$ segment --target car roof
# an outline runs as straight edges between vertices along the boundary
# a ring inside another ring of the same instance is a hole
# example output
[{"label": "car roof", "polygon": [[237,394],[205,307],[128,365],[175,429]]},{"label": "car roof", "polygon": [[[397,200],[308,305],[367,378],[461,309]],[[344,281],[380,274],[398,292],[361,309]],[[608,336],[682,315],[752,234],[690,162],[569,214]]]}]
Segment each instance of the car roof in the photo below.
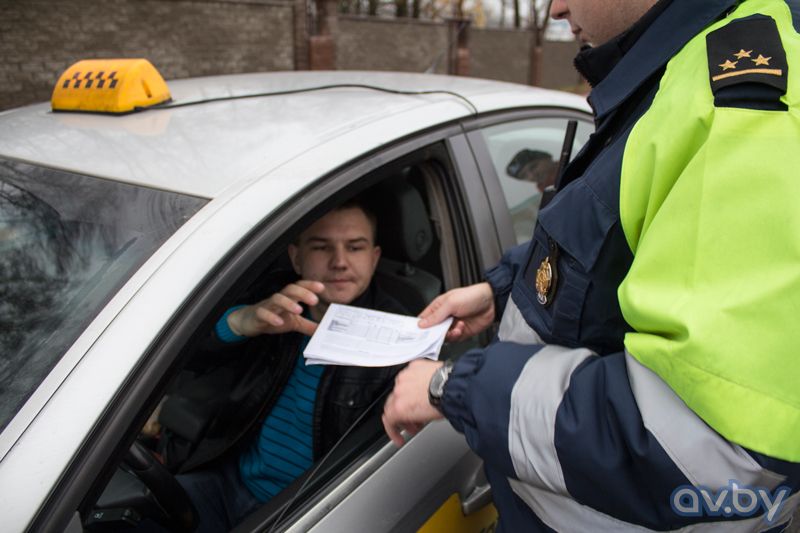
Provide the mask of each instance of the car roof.
[{"label": "car roof", "polygon": [[[326,72],[281,72],[231,75],[168,81],[173,100],[168,106],[120,116],[80,113],[51,112],[49,103],[38,104],[0,113],[0,155],[64,170],[208,198],[217,197],[234,185],[264,177],[288,162],[347,133],[350,141],[337,144],[337,162],[346,161],[378,148],[382,143],[471,115],[507,109],[540,106],[588,110],[584,99],[575,95],[508,83],[471,78],[425,74],[346,71]],[[327,161],[308,161],[301,178],[310,182],[332,169]],[[364,135],[351,135],[363,129]]]}]

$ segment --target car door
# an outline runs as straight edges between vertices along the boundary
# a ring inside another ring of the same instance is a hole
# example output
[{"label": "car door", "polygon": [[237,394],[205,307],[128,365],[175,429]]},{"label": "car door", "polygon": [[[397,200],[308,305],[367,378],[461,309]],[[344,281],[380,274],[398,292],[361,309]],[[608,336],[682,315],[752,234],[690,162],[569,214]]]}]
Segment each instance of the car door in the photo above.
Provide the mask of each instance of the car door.
[{"label": "car door", "polygon": [[[438,250],[413,267],[430,270],[442,281],[442,290],[479,281],[483,270],[497,261],[503,249],[513,243],[512,215],[481,129],[540,116],[534,112],[496,117],[469,124],[467,133],[457,124],[391,145],[323,178],[283,202],[281,208],[270,212],[252,233],[242,237],[228,256],[208,271],[177,312],[163,324],[161,332],[123,388],[118,393],[75,458],[70,469],[58,482],[32,526],[45,529],[69,522],[77,529],[96,513],[97,504],[136,435],[187,358],[194,339],[208,331],[221,313],[235,302],[237,291],[252,281],[260,266],[275,261],[301,227],[338,203],[398,177],[408,176],[422,196],[438,230]],[[381,531],[439,530],[445,522],[459,531],[480,531],[491,527],[496,518],[480,460],[469,450],[464,439],[445,422],[433,423],[399,451],[381,434],[357,435],[342,445],[347,451],[298,482],[294,489],[264,507],[239,526],[238,531],[264,530],[323,531],[347,529]],[[488,334],[461,346],[448,346],[444,356],[455,357],[468,348],[488,341]],[[192,236],[199,244],[202,235]],[[99,523],[95,527],[114,525]]]},{"label": "car door", "polygon": [[[124,342],[146,343],[144,339],[118,336],[129,319],[152,322],[169,311],[173,316],[161,323],[160,331],[139,361],[73,457],[69,468],[57,481],[29,527],[38,530],[79,530],[83,527],[113,528],[127,525],[126,499],[116,499],[114,512],[97,508],[112,481],[121,468],[129,447],[190,355],[190,349],[235,300],[239,290],[251,283],[262,267],[277,260],[301,227],[340,202],[397,177],[410,179],[426,201],[426,208],[435,215],[438,249],[412,268],[427,269],[442,280],[442,290],[478,281],[483,267],[499,258],[500,246],[494,226],[471,213],[491,213],[474,160],[465,149],[468,144],[459,126],[453,125],[387,147],[334,172],[283,201],[274,196],[270,201],[281,208],[269,212],[255,230],[243,236],[223,260],[191,275],[200,280],[175,311],[164,307],[150,317],[142,311],[159,303],[158,293],[169,279],[163,274],[188,267],[192,257],[182,257],[180,264],[172,264],[181,254],[166,257],[158,273],[139,291],[106,332],[110,335],[117,333],[115,342],[96,342],[86,362],[100,358],[113,365],[114,348]],[[350,524],[351,529],[364,530],[365,516],[373,517],[375,531],[416,530],[439,513],[467,510],[465,516],[478,531],[495,521],[478,458],[470,452],[463,438],[444,422],[432,425],[399,451],[380,433],[349,441],[333,468],[321,467],[317,479],[299,481],[307,486],[259,512],[240,526],[241,531],[275,529],[325,530],[327,523]],[[214,224],[209,218],[199,230],[186,237],[185,245],[199,251]],[[460,346],[449,347],[447,356],[453,356],[489,338],[485,337]],[[275,194],[280,184],[254,184]],[[235,202],[218,211],[232,213]],[[154,279],[159,281],[158,287],[148,288]],[[231,228],[231,224],[220,222],[219,227]]]}]

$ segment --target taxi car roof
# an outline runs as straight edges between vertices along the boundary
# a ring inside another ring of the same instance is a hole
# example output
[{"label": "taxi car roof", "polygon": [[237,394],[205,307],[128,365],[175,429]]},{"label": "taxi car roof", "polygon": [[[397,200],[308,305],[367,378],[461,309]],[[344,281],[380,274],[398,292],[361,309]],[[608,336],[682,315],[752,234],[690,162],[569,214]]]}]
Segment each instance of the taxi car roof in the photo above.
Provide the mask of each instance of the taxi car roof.
[{"label": "taxi car roof", "polygon": [[[347,134],[353,140],[337,144],[340,160],[349,160],[378,147],[386,140],[374,132],[387,130],[395,140],[426,128],[476,114],[514,107],[524,108],[543,104],[587,111],[586,102],[578,96],[507,83],[471,78],[425,74],[346,71],[322,72],[317,71],[244,74],[168,81],[173,99],[172,104],[123,116],[51,112],[49,104],[38,104],[0,113],[0,155],[64,170],[208,198],[218,197],[235,184],[262,178],[304,153]],[[304,179],[309,183],[331,169],[328,162],[304,162]],[[361,129],[365,135],[351,135]]]}]

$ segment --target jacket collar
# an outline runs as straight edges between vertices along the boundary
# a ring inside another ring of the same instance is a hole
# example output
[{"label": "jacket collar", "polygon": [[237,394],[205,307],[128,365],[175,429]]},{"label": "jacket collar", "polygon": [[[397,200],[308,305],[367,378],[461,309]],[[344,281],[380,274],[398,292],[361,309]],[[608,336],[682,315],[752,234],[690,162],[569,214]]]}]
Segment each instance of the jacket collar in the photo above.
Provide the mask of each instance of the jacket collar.
[{"label": "jacket collar", "polygon": [[409,310],[407,309],[385,290],[381,286],[377,278],[374,276],[366,290],[349,304],[353,306],[401,314],[409,314]]},{"label": "jacket collar", "polygon": [[596,87],[620,61],[642,35],[670,4],[673,0],[659,0],[649,11],[630,28],[608,42],[595,47],[588,45],[583,46],[575,59],[575,66],[592,87]]},{"label": "jacket collar", "polygon": [[349,305],[365,308],[375,308],[376,304],[376,300],[378,296],[378,292],[375,280],[372,279],[366,290],[352,301]]},{"label": "jacket collar", "polygon": [[583,51],[576,61],[602,61],[605,54],[619,54],[607,75],[598,82],[588,98],[598,120],[613,111],[685,46],[691,40],[705,28],[733,8],[741,0],[669,0],[665,6],[662,0],[633,28],[613,41],[596,49]]}]

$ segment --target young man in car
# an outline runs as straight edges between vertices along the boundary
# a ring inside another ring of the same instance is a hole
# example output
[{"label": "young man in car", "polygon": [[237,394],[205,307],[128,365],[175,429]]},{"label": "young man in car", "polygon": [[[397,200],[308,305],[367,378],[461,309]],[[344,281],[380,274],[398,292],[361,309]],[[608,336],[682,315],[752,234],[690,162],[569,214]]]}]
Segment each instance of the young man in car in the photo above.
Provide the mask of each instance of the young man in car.
[{"label": "young man in car", "polygon": [[800,2],[791,0],[553,0],[551,15],[569,22],[576,37],[599,46],[582,50],[575,63],[593,87],[589,100],[595,113],[597,131],[567,168],[554,199],[541,210],[531,243],[511,250],[486,274],[487,282],[445,293],[422,312],[422,326],[456,316],[448,339],[457,340],[483,330],[502,312],[497,343],[462,356],[454,365],[416,361],[400,374],[383,416],[387,433],[401,446],[400,428],[415,433],[426,421],[445,416],[484,460],[503,531],[783,531],[800,501],[800,357],[800,330],[790,325],[800,304],[800,222],[797,138],[800,131]]},{"label": "young man in car", "polygon": [[[375,242],[377,217],[355,200],[334,209],[305,229],[287,249],[295,279],[255,304],[232,307],[216,323],[212,350],[203,356],[213,369],[171,395],[162,409],[161,420],[169,432],[170,410],[185,404],[204,405],[192,397],[206,396],[211,388],[217,398],[225,396],[223,404],[212,407],[214,414],[202,438],[181,461],[179,479],[199,512],[200,531],[227,531],[252,511],[276,495],[318,460],[389,386],[400,367],[367,368],[340,366],[306,366],[302,352],[330,303],[348,304],[404,314],[402,306],[376,286],[373,277],[381,252]],[[164,450],[167,464],[174,467],[180,444]],[[173,423],[173,441],[180,429]],[[220,362],[222,371],[214,367],[213,362]]]}]

